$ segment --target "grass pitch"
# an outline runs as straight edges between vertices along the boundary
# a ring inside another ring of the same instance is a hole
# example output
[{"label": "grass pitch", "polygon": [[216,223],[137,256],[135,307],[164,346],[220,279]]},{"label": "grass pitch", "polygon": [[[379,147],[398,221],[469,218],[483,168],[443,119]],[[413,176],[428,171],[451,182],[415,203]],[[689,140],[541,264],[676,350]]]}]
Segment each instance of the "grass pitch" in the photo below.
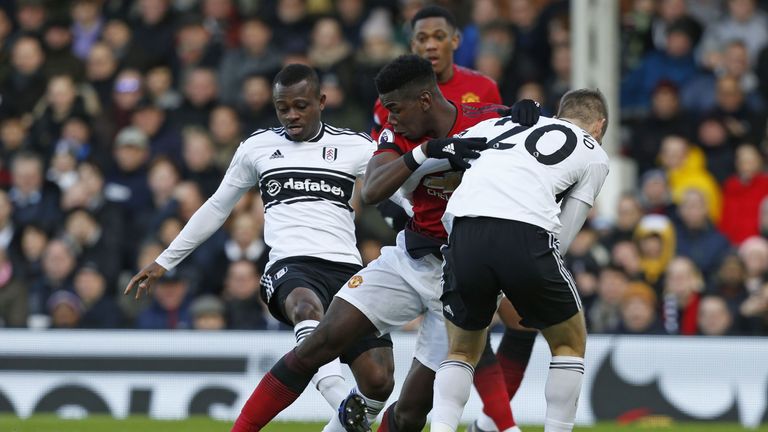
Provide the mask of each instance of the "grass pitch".
[{"label": "grass pitch", "polygon": [[[120,420],[109,417],[96,416],[80,420],[65,420],[52,416],[37,416],[24,420],[9,416],[0,416],[0,431],[9,432],[144,432],[229,432],[232,422],[215,421],[208,418],[195,418],[179,421],[166,421],[154,420],[144,417],[132,417]],[[736,424],[708,423],[673,423],[664,419],[650,419],[638,424],[622,425],[603,423],[589,427],[576,427],[574,431],[615,432],[733,432],[746,430]],[[275,422],[264,428],[265,432],[320,432],[325,424],[315,423],[285,423]],[[543,428],[539,426],[523,426],[523,432],[542,432]],[[768,424],[752,431],[768,432]]]}]

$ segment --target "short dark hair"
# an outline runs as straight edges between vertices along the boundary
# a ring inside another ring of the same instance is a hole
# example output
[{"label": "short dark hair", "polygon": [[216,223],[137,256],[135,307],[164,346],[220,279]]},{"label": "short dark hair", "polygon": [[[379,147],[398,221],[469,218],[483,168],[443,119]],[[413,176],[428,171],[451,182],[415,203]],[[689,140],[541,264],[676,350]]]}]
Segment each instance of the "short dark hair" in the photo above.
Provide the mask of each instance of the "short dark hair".
[{"label": "short dark hair", "polygon": [[436,85],[436,79],[430,62],[418,55],[410,54],[408,55],[401,55],[383,67],[375,77],[375,83],[377,90],[380,95],[394,91],[410,85],[417,84],[425,86]]},{"label": "short dark hair", "polygon": [[608,125],[608,114],[607,103],[603,94],[599,89],[587,89],[586,88],[572,90],[563,95],[560,101],[557,117],[562,118],[571,118],[580,120],[586,123],[592,123],[601,119],[605,119],[606,121],[603,127],[603,135]]},{"label": "short dark hair", "polygon": [[317,72],[312,68],[303,64],[289,64],[277,73],[273,81],[273,87],[279,84],[285,86],[290,86],[306,80],[316,91],[319,96],[320,90],[320,82]]},{"label": "short dark hair", "polygon": [[423,8],[418,11],[413,17],[411,21],[411,28],[415,27],[416,22],[422,19],[431,18],[444,18],[449,25],[455,29],[457,28],[456,20],[453,14],[448,10],[440,6],[435,5],[431,5]]}]

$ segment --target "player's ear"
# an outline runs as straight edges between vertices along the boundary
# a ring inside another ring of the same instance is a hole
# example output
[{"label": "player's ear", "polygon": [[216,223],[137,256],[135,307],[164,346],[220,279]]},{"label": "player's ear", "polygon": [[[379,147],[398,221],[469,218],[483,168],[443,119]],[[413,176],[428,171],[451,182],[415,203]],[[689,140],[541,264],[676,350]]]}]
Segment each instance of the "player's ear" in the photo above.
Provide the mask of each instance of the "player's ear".
[{"label": "player's ear", "polygon": [[423,90],[420,94],[418,98],[419,106],[420,104],[421,110],[425,112],[429,110],[432,104],[432,96],[431,92],[427,90]]},{"label": "player's ear", "polygon": [[319,100],[319,104],[320,110],[323,110],[325,106],[326,98],[326,96],[323,92],[320,96]]},{"label": "player's ear", "polygon": [[455,51],[459,46],[462,39],[462,34],[461,32],[458,28],[454,30],[453,35],[451,39],[452,49]]}]

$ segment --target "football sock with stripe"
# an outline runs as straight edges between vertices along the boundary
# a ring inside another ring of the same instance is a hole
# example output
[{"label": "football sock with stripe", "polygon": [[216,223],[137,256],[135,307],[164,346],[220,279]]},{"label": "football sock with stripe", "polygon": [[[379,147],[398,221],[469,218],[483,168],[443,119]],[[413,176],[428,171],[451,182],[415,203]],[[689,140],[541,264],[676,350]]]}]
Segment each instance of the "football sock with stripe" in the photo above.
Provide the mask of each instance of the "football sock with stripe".
[{"label": "football sock with stripe", "polygon": [[461,416],[470,394],[473,378],[474,368],[466,362],[454,360],[445,360],[441,364],[435,376],[432,418],[430,432],[456,432]]},{"label": "football sock with stripe", "polygon": [[517,330],[507,328],[504,333],[496,355],[504,375],[504,380],[510,400],[514,397],[520,386],[523,379],[526,368],[530,359],[538,332]]},{"label": "football sock with stripe", "polygon": [[395,418],[395,407],[397,402],[394,402],[386,409],[383,416],[377,432],[398,432],[399,430]]},{"label": "football sock with stripe", "polygon": [[309,383],[316,371],[303,366],[296,355],[294,349],[280,359],[263,378],[244,405],[231,431],[236,432],[258,432],[279,413],[293,403],[300,395]]},{"label": "football sock with stripe", "polygon": [[[492,420],[492,428],[483,430],[498,431],[504,431],[514,426],[515,424],[509,402],[509,398],[506,387],[502,370],[500,365],[490,345],[490,338],[488,338],[486,346],[475,370],[473,382],[483,402],[483,414]],[[483,422],[488,426],[487,422]]]},{"label": "football sock with stripe", "polygon": [[545,422],[545,432],[569,432],[573,430],[577,406],[584,373],[584,358],[568,356],[553,356],[550,364],[550,368],[545,388],[545,396],[547,403]]},{"label": "football sock with stripe", "polygon": [[[337,358],[332,361],[320,367],[317,372],[312,378],[312,382],[333,409],[337,410],[349,391],[342,374],[340,360]],[[298,323],[294,326],[294,331],[298,345],[315,330],[320,321],[313,320],[305,320]]]}]

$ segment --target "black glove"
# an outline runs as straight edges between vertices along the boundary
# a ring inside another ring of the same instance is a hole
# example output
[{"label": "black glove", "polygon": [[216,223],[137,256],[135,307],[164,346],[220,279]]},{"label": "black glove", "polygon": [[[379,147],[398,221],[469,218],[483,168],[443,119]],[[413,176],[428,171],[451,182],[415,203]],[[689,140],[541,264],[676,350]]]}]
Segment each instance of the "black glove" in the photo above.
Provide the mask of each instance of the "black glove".
[{"label": "black glove", "polygon": [[470,164],[463,159],[470,158],[474,159],[480,156],[479,151],[487,149],[486,138],[460,138],[450,137],[429,140],[427,144],[426,156],[430,158],[443,159],[447,159],[454,170],[464,170],[470,168]]},{"label": "black glove", "polygon": [[530,99],[524,99],[517,102],[512,106],[505,109],[498,110],[498,113],[503,117],[509,117],[514,122],[524,126],[532,126],[537,123],[541,113],[540,105],[536,102]]}]

